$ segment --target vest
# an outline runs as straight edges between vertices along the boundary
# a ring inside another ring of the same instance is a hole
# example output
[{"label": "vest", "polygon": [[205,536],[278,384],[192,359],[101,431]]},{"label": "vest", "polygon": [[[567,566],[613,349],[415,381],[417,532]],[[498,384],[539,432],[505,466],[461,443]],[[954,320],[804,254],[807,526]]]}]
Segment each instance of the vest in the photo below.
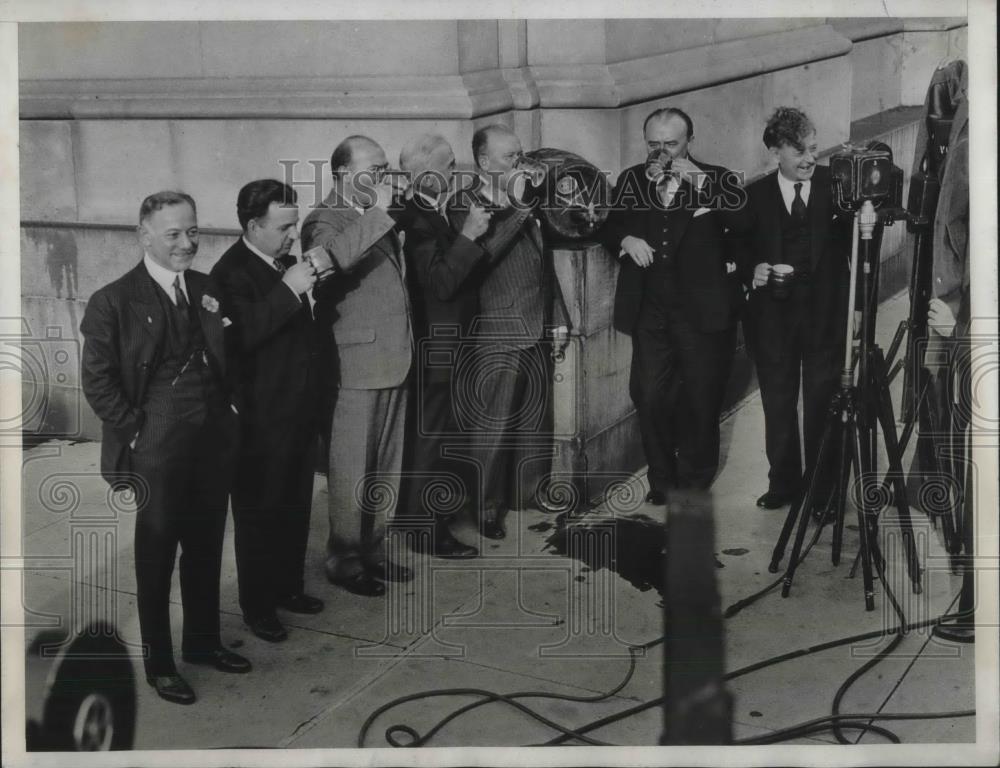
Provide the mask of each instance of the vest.
[{"label": "vest", "polygon": [[803,277],[809,273],[811,265],[810,253],[811,249],[811,241],[808,216],[808,205],[806,217],[800,221],[795,220],[787,210],[779,190],[779,217],[781,233],[782,262],[793,266],[796,271],[796,277]]},{"label": "vest", "polygon": [[144,409],[150,412],[199,424],[205,421],[210,409],[224,404],[224,396],[215,374],[209,366],[204,336],[195,309],[191,308],[186,312],[175,305],[161,289],[157,289],[157,295],[167,321],[163,350],[159,363],[150,380]]}]

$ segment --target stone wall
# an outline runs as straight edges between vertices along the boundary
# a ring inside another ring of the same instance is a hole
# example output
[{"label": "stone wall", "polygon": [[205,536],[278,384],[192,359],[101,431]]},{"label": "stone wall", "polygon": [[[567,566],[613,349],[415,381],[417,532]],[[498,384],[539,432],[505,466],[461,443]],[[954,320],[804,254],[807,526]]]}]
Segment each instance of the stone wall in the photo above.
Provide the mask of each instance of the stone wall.
[{"label": "stone wall", "polygon": [[[292,175],[306,206],[325,189],[329,153],[342,136],[361,131],[380,141],[394,159],[406,138],[417,131],[438,131],[451,141],[461,164],[469,164],[471,134],[480,125],[500,121],[514,127],[526,147],[555,146],[579,153],[614,175],[642,158],[641,123],[650,110],[670,103],[687,109],[695,119],[694,155],[758,176],[769,167],[759,131],[768,113],[780,103],[806,108],[819,127],[821,145],[833,149],[867,119],[922,100],[931,71],[944,57],[965,55],[965,20],[804,19],[515,20],[335,22],[150,22],[20,25],[21,269],[24,321],[21,332],[39,341],[39,363],[24,374],[29,429],[95,438],[96,421],[79,398],[78,367],[55,359],[55,347],[79,349],[79,317],[92,290],[125,272],[140,256],[134,233],[137,204],[148,192],[179,187],[195,196],[205,234],[196,267],[209,268],[235,234],[235,195],[251,178]],[[588,361],[606,355],[623,362],[622,339],[583,335]],[[902,153],[906,148],[907,126],[893,126]],[[911,160],[899,155],[896,162],[908,171]],[[610,284],[610,274],[588,285]]]}]

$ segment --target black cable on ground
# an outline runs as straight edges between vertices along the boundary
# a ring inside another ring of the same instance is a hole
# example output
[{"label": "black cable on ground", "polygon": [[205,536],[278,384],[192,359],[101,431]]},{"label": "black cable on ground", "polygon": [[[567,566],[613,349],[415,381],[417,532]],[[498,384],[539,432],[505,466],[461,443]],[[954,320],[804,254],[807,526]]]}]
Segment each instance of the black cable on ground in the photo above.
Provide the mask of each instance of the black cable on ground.
[{"label": "black cable on ground", "polygon": [[[847,692],[853,684],[891,654],[903,640],[903,636],[908,629],[896,636],[890,644],[848,677],[835,694],[832,706],[832,713],[834,717],[838,717],[841,703]],[[885,576],[885,570],[882,558],[875,558],[876,571],[886,597],[889,601],[900,622],[900,626],[905,626],[905,614]],[[844,736],[839,725],[835,723],[832,730],[838,742],[843,744],[853,743]],[[949,602],[948,609],[951,610],[960,597],[961,592]],[[858,739],[865,735],[863,730]]]},{"label": "black cable on ground", "polygon": [[[359,734],[358,746],[363,747],[369,730],[376,719],[384,713],[406,702],[447,695],[473,695],[481,698],[451,713],[422,736],[413,728],[402,724],[389,726],[385,732],[387,743],[399,747],[422,746],[445,725],[470,710],[497,701],[506,703],[561,734],[540,745],[551,746],[574,740],[589,744],[609,745],[586,736],[589,732],[663,704],[666,697],[654,699],[575,728],[558,724],[517,701],[524,698],[545,698],[583,703],[593,703],[608,699],[624,688],[634,674],[637,651],[651,648],[665,640],[661,637],[640,645],[630,646],[629,669],[622,681],[606,693],[588,697],[532,691],[509,694],[499,694],[481,689],[465,688],[431,690],[394,699],[375,710],[364,723]],[[954,712],[913,715],[893,713],[834,714],[820,719],[799,724],[756,739],[772,737],[778,741],[838,728],[874,731],[891,741],[899,739],[891,731],[862,721],[898,719],[924,719],[973,716],[974,709]],[[906,632],[934,625],[955,618],[957,614],[945,614],[939,617],[883,630],[875,630],[817,644],[766,659],[730,672],[723,676],[723,681],[729,681],[770,666],[844,645],[897,634],[896,645]],[[834,707],[838,707],[843,694],[862,674],[854,673],[838,692]],[[402,733],[410,737],[409,743],[401,743],[396,735]],[[740,744],[773,742],[742,740]],[[873,665],[870,661],[863,669],[867,672]],[[892,597],[898,614],[903,614]]]},{"label": "black cable on ground", "polygon": [[[629,668],[621,682],[606,692],[591,696],[577,696],[535,691],[518,692],[510,694],[498,694],[487,690],[471,688],[435,689],[394,699],[374,711],[366,720],[359,733],[358,746],[363,748],[368,731],[373,723],[382,713],[409,701],[442,696],[467,695],[480,696],[479,700],[463,706],[451,713],[432,727],[428,732],[422,735],[411,727],[399,724],[387,727],[385,734],[386,740],[393,747],[415,747],[424,745],[448,723],[467,712],[495,701],[501,701],[554,729],[592,745],[606,745],[605,743],[575,734],[572,729],[566,728],[548,719],[516,700],[526,698],[544,698],[581,703],[596,703],[612,697],[626,686],[634,674],[638,652],[647,650],[663,642],[665,638],[661,637],[648,642],[629,646]],[[411,740],[403,744],[395,737],[396,732],[406,734]]]},{"label": "black cable on ground", "polygon": [[825,716],[767,734],[733,741],[734,745],[766,744],[779,742],[837,728],[848,728],[879,733],[894,743],[901,743],[896,735],[884,728],[860,721],[877,719],[886,720],[919,720],[970,717],[975,716],[975,710],[958,710],[932,713],[855,713]]}]

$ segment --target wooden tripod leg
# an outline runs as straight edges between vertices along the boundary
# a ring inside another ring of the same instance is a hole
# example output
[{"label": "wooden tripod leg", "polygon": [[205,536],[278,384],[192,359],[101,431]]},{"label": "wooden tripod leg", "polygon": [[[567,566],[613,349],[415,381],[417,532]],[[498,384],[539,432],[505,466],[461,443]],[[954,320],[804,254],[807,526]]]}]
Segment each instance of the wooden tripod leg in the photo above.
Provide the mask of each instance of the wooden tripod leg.
[{"label": "wooden tripod leg", "polygon": [[908,571],[914,594],[922,593],[921,574],[918,554],[916,550],[899,445],[897,438],[893,408],[886,378],[884,362],[880,350],[875,348],[875,378],[878,383],[879,406],[878,415],[882,430],[888,461],[888,477],[892,479],[896,505],[899,516]]},{"label": "wooden tripod leg", "polygon": [[[848,438],[847,429],[842,426],[839,463],[838,468],[838,482],[835,493],[836,514],[832,547],[832,565],[839,565],[841,553],[846,505],[850,478],[852,449]],[[847,416],[846,412],[841,416],[846,423]]]},{"label": "wooden tripod leg", "polygon": [[[789,562],[783,582],[782,591],[782,597],[788,596],[795,571],[797,567],[815,496],[818,488],[821,469],[824,465],[824,461],[832,443],[831,436],[834,431],[839,428],[840,396],[838,395],[831,402],[827,423],[818,449],[815,463],[810,474],[807,491],[799,506],[799,522]],[[788,519],[792,519],[791,511]]]},{"label": "wooden tripod leg", "polygon": [[[797,503],[792,505],[786,517],[780,534],[772,553],[771,561],[768,567],[769,572],[777,573],[797,518],[802,511],[807,517],[810,513],[815,473],[813,471],[813,477],[808,480],[809,492]],[[832,429],[838,428],[841,411],[841,397],[839,393],[831,401],[828,413],[827,425],[825,428],[818,454],[822,455],[828,442],[828,437]],[[820,466],[818,459],[816,466]]]},{"label": "wooden tripod leg", "polygon": [[870,474],[864,471],[864,464],[862,460],[862,442],[856,422],[853,418],[849,418],[847,431],[852,451],[852,459],[855,475],[860,485],[860,503],[857,508],[860,548],[859,555],[862,567],[865,607],[868,612],[874,610],[874,585],[872,569],[872,556],[870,542],[872,531],[869,525],[869,516],[867,512],[871,490],[867,487],[874,482]]}]

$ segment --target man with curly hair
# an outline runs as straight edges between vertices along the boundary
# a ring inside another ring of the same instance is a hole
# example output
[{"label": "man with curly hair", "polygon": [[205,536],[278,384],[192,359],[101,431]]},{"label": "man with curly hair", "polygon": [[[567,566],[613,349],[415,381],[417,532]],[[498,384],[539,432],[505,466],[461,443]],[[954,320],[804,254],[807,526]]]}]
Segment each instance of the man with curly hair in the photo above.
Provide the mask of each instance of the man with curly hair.
[{"label": "man with curly hair", "polygon": [[[803,392],[803,425],[806,469],[813,467],[823,430],[826,407],[835,390],[844,335],[849,279],[850,221],[838,217],[832,201],[829,167],[817,165],[818,147],[815,126],[802,110],[779,106],[767,122],[762,138],[778,168],[747,187],[751,229],[743,271],[745,283],[751,286],[745,322],[748,346],[755,361],[765,417],[765,447],[770,466],[768,490],[757,501],[757,506],[772,510],[794,501],[801,489],[803,470],[798,414],[799,390]],[[795,270],[787,297],[768,289],[769,276],[776,264],[789,265]]]}]

